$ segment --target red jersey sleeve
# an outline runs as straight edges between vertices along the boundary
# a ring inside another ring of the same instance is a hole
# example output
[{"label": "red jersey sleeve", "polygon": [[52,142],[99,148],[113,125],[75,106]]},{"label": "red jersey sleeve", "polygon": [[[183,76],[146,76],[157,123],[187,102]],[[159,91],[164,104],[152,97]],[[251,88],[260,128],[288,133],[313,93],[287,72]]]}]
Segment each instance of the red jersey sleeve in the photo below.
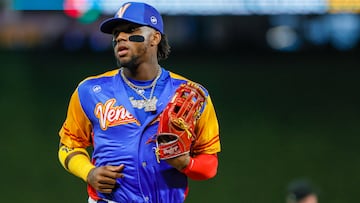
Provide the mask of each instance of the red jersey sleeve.
[{"label": "red jersey sleeve", "polygon": [[215,176],[217,172],[218,163],[218,159],[216,154],[201,154],[199,155],[191,158],[189,163],[186,168],[181,171],[190,178],[194,180],[205,180],[211,178]]}]

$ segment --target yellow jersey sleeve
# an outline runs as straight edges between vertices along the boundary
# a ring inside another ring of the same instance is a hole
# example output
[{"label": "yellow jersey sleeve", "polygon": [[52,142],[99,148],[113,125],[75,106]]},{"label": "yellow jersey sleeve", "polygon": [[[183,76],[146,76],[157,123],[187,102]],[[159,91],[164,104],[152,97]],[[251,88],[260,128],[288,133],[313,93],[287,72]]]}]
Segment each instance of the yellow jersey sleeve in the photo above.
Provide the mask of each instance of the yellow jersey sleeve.
[{"label": "yellow jersey sleeve", "polygon": [[220,152],[221,148],[220,146],[219,131],[219,127],[217,118],[215,110],[212,102],[210,96],[207,97],[206,105],[202,114],[197,124],[196,131],[197,137],[194,145],[192,150],[195,155],[201,153],[210,154],[214,154],[218,152]]},{"label": "yellow jersey sleeve", "polygon": [[88,118],[84,112],[80,103],[78,89],[76,89],[72,95],[69,104],[66,119],[62,127],[59,132],[60,142],[68,147],[77,148],[85,148],[91,145],[92,125]]}]

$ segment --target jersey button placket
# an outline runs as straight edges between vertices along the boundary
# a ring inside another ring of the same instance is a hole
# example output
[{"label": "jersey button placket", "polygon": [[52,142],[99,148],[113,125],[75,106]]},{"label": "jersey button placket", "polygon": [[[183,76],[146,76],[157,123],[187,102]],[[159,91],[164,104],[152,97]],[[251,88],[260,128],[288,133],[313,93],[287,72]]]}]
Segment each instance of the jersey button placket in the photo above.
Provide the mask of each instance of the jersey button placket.
[{"label": "jersey button placket", "polygon": [[[147,163],[148,162],[144,161],[142,163],[143,168],[146,168],[147,167]],[[149,197],[148,196],[144,196],[145,203],[146,202],[150,201],[149,200]]]}]

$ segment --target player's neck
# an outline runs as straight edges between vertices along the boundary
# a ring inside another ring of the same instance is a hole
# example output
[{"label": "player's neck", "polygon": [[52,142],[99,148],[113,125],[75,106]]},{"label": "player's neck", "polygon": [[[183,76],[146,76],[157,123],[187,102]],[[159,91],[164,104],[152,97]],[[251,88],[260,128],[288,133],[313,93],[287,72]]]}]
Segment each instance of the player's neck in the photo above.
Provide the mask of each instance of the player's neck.
[{"label": "player's neck", "polygon": [[132,78],[130,79],[141,81],[145,81],[152,80],[158,75],[160,66],[157,64],[149,64],[147,65],[141,65],[139,66],[135,69],[124,68],[124,75],[128,78]]}]

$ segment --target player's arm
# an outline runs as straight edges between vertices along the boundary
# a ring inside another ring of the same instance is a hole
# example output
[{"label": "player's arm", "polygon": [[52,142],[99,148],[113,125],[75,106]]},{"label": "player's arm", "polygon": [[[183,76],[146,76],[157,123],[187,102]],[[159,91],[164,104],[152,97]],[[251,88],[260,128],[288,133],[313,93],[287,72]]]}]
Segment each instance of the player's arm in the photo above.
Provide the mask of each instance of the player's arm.
[{"label": "player's arm", "polygon": [[193,148],[193,155],[185,154],[181,156],[171,159],[167,160],[168,163],[186,175],[190,178],[194,180],[204,180],[212,178],[217,174],[218,162],[218,158],[217,154],[220,150],[220,145],[218,123],[215,111],[212,102],[209,96],[207,99],[207,104],[198,122],[197,131],[197,139]]},{"label": "player's arm", "polygon": [[65,169],[71,173],[81,178],[85,181],[87,181],[87,176],[89,172],[95,166],[90,162],[90,157],[86,149],[89,146],[91,146],[91,139],[92,127],[91,123],[82,108],[79,97],[78,90],[77,88],[72,95],[69,104],[66,119],[59,133],[60,139],[60,143],[58,153],[58,157],[60,162]]},{"label": "player's arm", "polygon": [[71,148],[64,145],[61,145],[59,149],[59,159],[62,165],[66,170],[75,175],[79,177],[89,184],[96,190],[103,193],[111,193],[116,186],[116,178],[123,178],[124,176],[122,172],[125,166],[122,164],[118,166],[104,166],[96,167],[91,163],[89,153],[83,148]]},{"label": "player's arm", "polygon": [[190,160],[187,166],[183,169],[180,171],[182,172],[190,178],[194,180],[206,180],[215,177],[215,176],[217,172],[218,165],[218,161],[217,154],[200,154],[194,157],[190,157]]},{"label": "player's arm", "polygon": [[[220,150],[220,143],[218,129],[218,123],[213,105],[209,96],[204,93],[198,86],[192,83],[187,83],[181,85],[176,91],[174,96],[163,112],[160,117],[158,132],[156,138],[156,144],[157,148],[156,153],[158,160],[166,160],[166,162],[189,177],[196,180],[203,180],[211,178],[216,175],[218,162],[217,154]],[[201,112],[201,117],[197,120],[198,112]],[[203,104],[205,98],[205,107]]]},{"label": "player's arm", "polygon": [[194,180],[204,180],[212,178],[217,174],[218,162],[218,158],[217,153],[220,152],[220,147],[219,130],[217,117],[210,96],[207,97],[207,103],[201,116],[198,122],[197,127],[196,134],[198,135],[192,151],[193,155],[189,160],[187,165],[184,169],[180,170],[190,178]]},{"label": "player's arm", "polygon": [[123,164],[118,166],[106,166],[96,167],[91,163],[89,153],[83,148],[70,148],[62,144],[59,149],[59,159],[62,165],[66,170],[75,175],[81,178],[88,183],[96,190],[103,193],[111,193],[116,186],[116,178],[123,178],[122,170],[126,167]]},{"label": "player's arm", "polygon": [[87,178],[89,173],[95,166],[91,163],[89,154],[85,148],[71,148],[61,144],[59,148],[58,155],[59,160],[62,165],[66,170],[75,175],[81,178],[86,182],[87,182]]},{"label": "player's arm", "polygon": [[90,157],[86,149],[91,143],[92,125],[88,118],[84,112],[80,103],[78,91],[76,90],[71,97],[68,109],[67,117],[59,133],[60,139],[60,145],[58,153],[59,160],[63,167],[69,172],[81,178],[92,186],[96,190],[103,193],[110,193],[116,186],[116,179],[123,177],[122,171],[125,165],[115,166],[107,166],[95,167],[90,160]]}]

